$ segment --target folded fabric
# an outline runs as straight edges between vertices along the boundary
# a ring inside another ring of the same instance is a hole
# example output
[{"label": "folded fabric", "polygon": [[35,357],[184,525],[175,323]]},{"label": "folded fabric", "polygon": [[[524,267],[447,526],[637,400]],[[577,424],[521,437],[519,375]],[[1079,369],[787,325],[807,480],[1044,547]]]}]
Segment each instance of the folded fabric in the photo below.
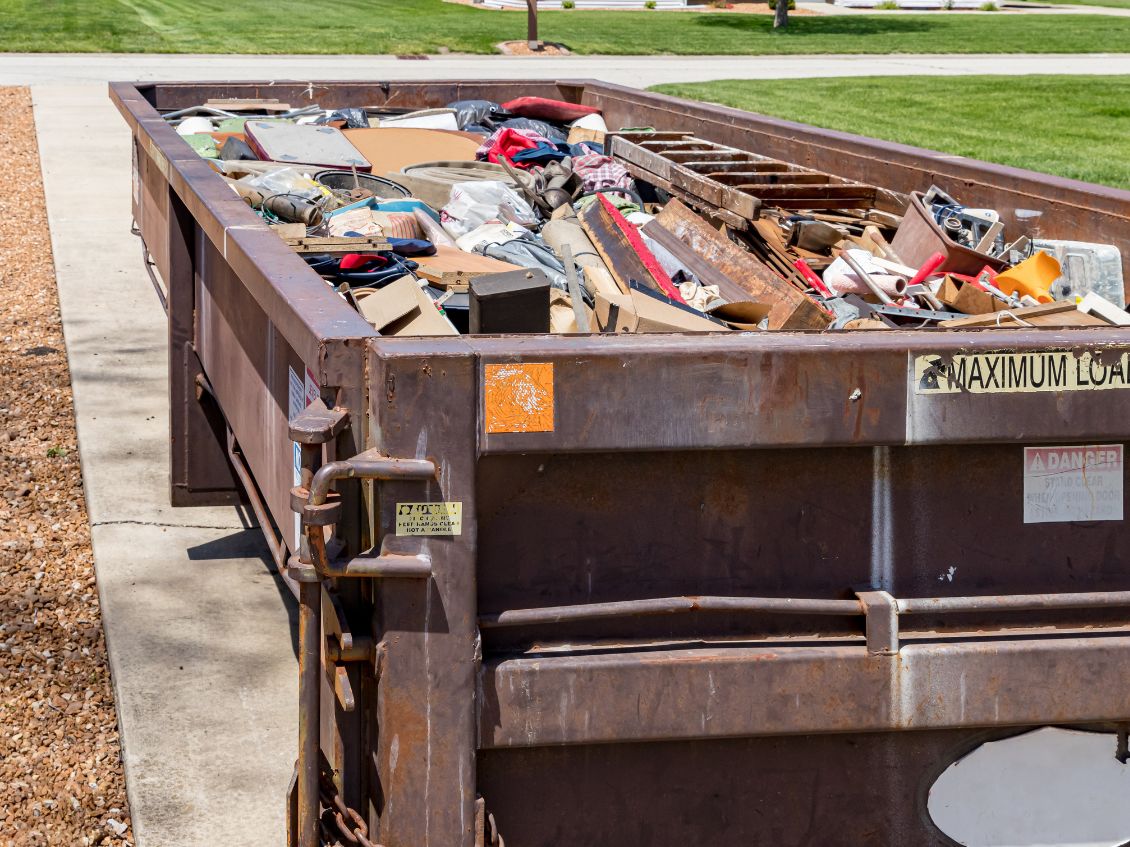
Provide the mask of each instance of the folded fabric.
[{"label": "folded fabric", "polygon": [[542,141],[534,147],[515,153],[511,158],[512,163],[517,167],[524,168],[529,168],[535,165],[544,165],[554,161],[561,161],[569,155],[569,145],[561,144],[554,145],[547,141]]},{"label": "folded fabric", "polygon": [[546,98],[533,96],[523,96],[502,104],[501,108],[509,113],[524,117],[565,122],[576,120],[587,115],[601,113],[598,108]]},{"label": "folded fabric", "polygon": [[631,176],[625,168],[610,157],[594,153],[572,157],[572,170],[581,180],[582,190],[586,193],[608,188],[632,189],[634,185]]},{"label": "folded fabric", "polygon": [[387,239],[391,249],[395,253],[401,256],[428,256],[435,255],[436,249],[432,242],[423,239],[411,238],[399,238],[391,237]]},{"label": "folded fabric", "polygon": [[530,130],[515,129],[505,127],[497,130],[482,143],[476,152],[476,159],[498,164],[504,161],[513,163],[513,156],[525,150],[535,149],[543,143],[552,147],[552,141]]},{"label": "folded fabric", "polygon": [[384,212],[368,208],[359,208],[332,216],[328,220],[328,228],[331,236],[382,236],[386,238],[417,239],[423,234],[413,214],[402,212]]}]

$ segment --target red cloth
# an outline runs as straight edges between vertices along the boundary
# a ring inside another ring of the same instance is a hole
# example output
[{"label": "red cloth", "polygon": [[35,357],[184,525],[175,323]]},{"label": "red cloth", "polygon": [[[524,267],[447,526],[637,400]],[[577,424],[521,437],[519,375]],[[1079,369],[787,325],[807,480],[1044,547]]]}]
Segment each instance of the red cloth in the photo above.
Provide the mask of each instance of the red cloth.
[{"label": "red cloth", "polygon": [[529,118],[554,121],[572,121],[591,114],[599,114],[600,110],[593,107],[540,97],[525,96],[501,104],[501,109],[514,115]]},{"label": "red cloth", "polygon": [[529,131],[510,128],[501,128],[492,135],[476,153],[476,157],[500,165],[504,160],[511,163],[513,155],[523,150],[532,149],[538,146],[541,137]]}]

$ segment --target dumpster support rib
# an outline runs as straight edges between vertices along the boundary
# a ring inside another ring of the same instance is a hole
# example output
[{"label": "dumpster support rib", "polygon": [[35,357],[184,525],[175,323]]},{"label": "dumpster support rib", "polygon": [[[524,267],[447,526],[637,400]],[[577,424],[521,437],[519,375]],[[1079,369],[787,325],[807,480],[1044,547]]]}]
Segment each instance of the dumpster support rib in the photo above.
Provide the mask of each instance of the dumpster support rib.
[{"label": "dumpster support rib", "polygon": [[[321,679],[321,581],[326,578],[352,575],[425,577],[430,574],[430,564],[424,556],[380,556],[371,561],[386,560],[384,570],[372,569],[362,574],[348,574],[329,559],[325,527],[341,520],[341,501],[330,497],[330,487],[335,481],[348,479],[396,480],[405,481],[435,479],[436,464],[426,460],[390,458],[370,451],[348,460],[326,463],[310,476],[308,490],[301,487],[292,490],[292,501],[301,513],[304,530],[304,543],[299,554],[291,559],[287,573],[300,584],[299,645],[299,748],[297,798],[297,847],[318,847],[319,795],[319,742]],[[309,471],[304,460],[303,481]]]}]

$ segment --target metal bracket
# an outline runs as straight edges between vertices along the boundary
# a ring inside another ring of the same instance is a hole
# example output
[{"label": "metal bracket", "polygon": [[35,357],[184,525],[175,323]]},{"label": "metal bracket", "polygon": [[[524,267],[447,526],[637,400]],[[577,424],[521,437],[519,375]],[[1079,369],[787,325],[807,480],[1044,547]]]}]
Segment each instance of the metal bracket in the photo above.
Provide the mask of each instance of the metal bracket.
[{"label": "metal bracket", "polygon": [[299,444],[314,445],[328,443],[349,426],[349,412],[339,407],[329,409],[321,399],[316,399],[289,423],[289,432],[291,440]]},{"label": "metal bracket", "polygon": [[864,610],[865,622],[866,642],[868,653],[872,655],[896,655],[899,651],[899,627],[898,616],[899,612],[897,602],[892,595],[884,591],[860,591],[856,593]]}]

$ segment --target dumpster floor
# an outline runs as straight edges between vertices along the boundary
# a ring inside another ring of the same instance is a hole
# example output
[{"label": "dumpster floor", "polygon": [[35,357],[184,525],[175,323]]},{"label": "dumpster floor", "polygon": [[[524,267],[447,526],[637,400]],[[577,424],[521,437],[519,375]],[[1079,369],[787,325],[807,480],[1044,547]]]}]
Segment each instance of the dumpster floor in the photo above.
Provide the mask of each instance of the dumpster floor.
[{"label": "dumpster floor", "polygon": [[271,572],[259,532],[245,516],[233,508],[172,509],[168,504],[167,365],[165,318],[142,266],[140,242],[130,235],[130,137],[101,86],[34,87],[33,98],[68,359],[72,377],[78,437],[110,663],[120,719],[124,763],[136,843],[140,847],[213,847],[217,844],[277,845],[285,841],[284,797],[295,754],[297,709],[294,610],[290,595]]}]

